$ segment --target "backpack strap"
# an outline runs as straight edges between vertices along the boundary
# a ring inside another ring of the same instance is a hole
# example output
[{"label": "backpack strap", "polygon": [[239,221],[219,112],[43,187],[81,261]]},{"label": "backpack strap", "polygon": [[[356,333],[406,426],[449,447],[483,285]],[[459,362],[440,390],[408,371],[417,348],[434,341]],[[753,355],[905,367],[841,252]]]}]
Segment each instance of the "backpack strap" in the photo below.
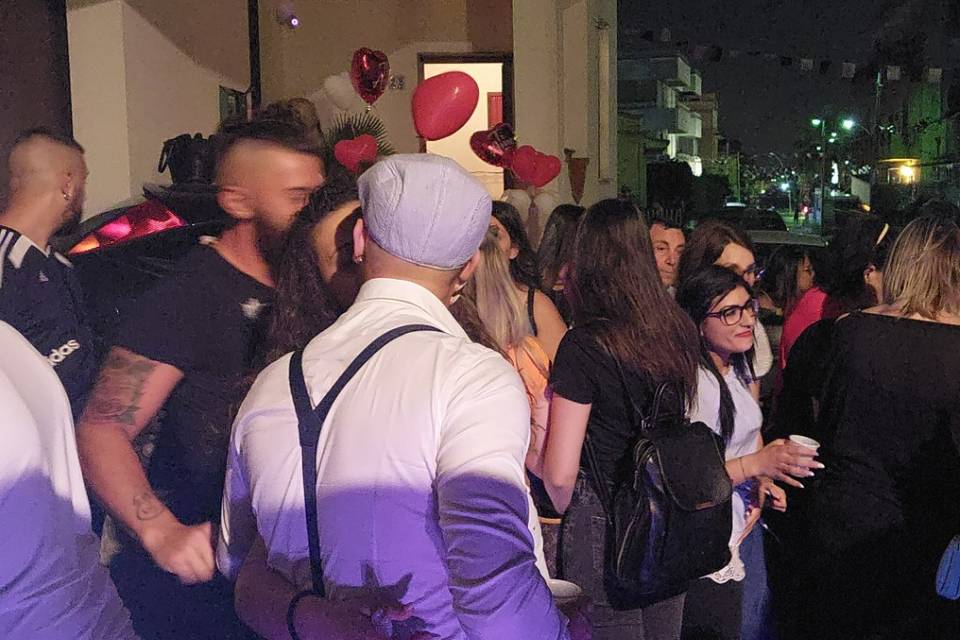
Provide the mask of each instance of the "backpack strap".
[{"label": "backpack strap", "polygon": [[324,422],[334,402],[345,387],[355,375],[375,354],[392,341],[409,333],[421,331],[441,331],[429,325],[405,325],[386,332],[364,349],[349,365],[321,400],[317,407],[313,408],[305,381],[302,363],[304,349],[296,350],[291,359],[289,369],[289,381],[298,420],[299,436],[302,458],[302,476],[304,488],[305,509],[313,591],[322,597],[324,593],[323,573],[319,539],[317,504],[317,462],[319,437]]}]

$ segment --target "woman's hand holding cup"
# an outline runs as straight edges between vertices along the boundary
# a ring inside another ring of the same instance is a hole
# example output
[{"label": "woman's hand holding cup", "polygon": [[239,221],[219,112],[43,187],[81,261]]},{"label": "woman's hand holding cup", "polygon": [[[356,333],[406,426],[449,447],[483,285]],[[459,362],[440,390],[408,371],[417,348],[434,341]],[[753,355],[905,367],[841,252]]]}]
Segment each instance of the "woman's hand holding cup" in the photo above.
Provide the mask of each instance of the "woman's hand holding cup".
[{"label": "woman's hand holding cup", "polygon": [[803,484],[795,478],[813,477],[815,470],[824,469],[824,465],[816,460],[819,444],[814,440],[800,436],[791,436],[789,440],[779,439],[770,442],[759,451],[744,458],[744,464],[747,475],[751,477],[762,476],[781,481],[791,486],[803,488]]}]

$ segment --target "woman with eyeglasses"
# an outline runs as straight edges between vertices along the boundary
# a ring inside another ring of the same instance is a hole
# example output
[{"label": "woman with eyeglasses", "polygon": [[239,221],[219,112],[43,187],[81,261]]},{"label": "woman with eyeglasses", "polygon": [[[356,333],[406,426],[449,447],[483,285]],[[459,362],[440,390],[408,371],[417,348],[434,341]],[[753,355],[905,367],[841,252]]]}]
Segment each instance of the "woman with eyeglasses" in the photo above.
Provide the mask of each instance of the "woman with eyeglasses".
[{"label": "woman with eyeglasses", "polygon": [[[690,235],[680,261],[679,270],[679,284],[710,265],[717,265],[734,271],[752,288],[763,275],[763,271],[756,262],[754,248],[748,236],[737,228],[716,220],[708,220],[697,227]],[[753,353],[750,363],[753,390],[755,397],[759,398],[759,385],[755,384],[773,368],[774,360],[768,337],[762,324],[757,319],[754,323],[754,334]]]},{"label": "woman with eyeglasses", "polygon": [[750,388],[752,377],[750,362],[759,307],[751,286],[735,271],[724,267],[710,265],[682,279],[676,301],[688,313],[700,332],[700,363],[696,395],[689,412],[690,420],[702,422],[721,436],[725,444],[726,469],[735,488],[731,540],[731,561],[726,567],[691,584],[684,609],[683,637],[730,639],[769,638],[766,573],[761,530],[755,526],[767,497],[773,509],[786,510],[786,494],[772,480],[802,488],[799,478],[805,478],[821,466],[814,458],[814,451],[783,440],[774,441],[764,446],[761,437],[762,413]]}]

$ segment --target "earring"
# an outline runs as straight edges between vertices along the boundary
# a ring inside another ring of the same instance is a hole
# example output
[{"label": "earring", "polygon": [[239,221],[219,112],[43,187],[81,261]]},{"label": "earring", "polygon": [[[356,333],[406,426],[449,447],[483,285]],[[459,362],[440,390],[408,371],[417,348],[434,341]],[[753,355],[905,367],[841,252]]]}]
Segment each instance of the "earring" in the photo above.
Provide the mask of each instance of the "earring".
[{"label": "earring", "polygon": [[64,192],[62,192],[63,197],[65,201],[69,201],[70,197],[70,196],[68,193]]},{"label": "earring", "polygon": [[363,263],[364,257],[363,255],[358,255],[353,257],[353,261],[354,263],[359,265],[359,264]]}]

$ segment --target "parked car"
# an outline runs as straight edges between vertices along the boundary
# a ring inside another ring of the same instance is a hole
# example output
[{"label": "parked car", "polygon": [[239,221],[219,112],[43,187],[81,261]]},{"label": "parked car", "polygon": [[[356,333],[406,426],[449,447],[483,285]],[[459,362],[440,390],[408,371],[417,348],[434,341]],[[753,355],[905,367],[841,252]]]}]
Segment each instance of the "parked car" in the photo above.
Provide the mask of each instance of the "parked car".
[{"label": "parked car", "polygon": [[90,318],[98,335],[106,339],[113,335],[118,326],[126,304],[135,299],[156,280],[168,272],[175,262],[197,245],[201,236],[218,236],[231,219],[217,204],[215,187],[210,185],[187,185],[174,188],[145,184],[142,197],[85,220],[75,233],[55,238],[53,246],[73,262],[82,286]]},{"label": "parked car", "polygon": [[702,221],[714,219],[734,225],[746,231],[765,230],[786,232],[789,228],[776,210],[759,208],[737,204],[699,214],[695,214],[690,221],[690,225],[694,227]]}]

